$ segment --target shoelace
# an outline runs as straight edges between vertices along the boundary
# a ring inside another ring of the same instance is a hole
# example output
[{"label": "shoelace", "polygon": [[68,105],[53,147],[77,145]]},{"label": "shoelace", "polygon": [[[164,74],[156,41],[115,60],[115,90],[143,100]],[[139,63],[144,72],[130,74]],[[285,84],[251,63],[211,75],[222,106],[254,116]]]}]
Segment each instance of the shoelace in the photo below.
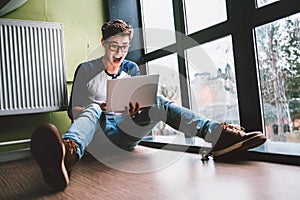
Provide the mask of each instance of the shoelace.
[{"label": "shoelace", "polygon": [[245,128],[241,127],[239,128],[230,124],[228,124],[224,123],[224,129],[229,131],[230,132],[235,133],[239,133],[240,131],[245,132]]},{"label": "shoelace", "polygon": [[77,153],[77,147],[75,142],[71,140],[67,139],[68,140],[64,140],[64,142],[67,146],[68,151],[72,154],[75,153]]}]

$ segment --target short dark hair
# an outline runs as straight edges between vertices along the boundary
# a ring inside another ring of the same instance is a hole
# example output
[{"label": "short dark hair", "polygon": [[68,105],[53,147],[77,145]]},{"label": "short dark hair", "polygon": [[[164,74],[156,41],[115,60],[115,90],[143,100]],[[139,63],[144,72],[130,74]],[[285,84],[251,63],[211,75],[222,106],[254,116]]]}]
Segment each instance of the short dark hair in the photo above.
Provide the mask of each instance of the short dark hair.
[{"label": "short dark hair", "polygon": [[112,36],[116,35],[120,35],[124,36],[128,35],[130,39],[131,40],[133,36],[133,29],[131,25],[127,23],[122,20],[118,19],[114,20],[108,21],[104,23],[101,29],[103,38],[105,40]]}]

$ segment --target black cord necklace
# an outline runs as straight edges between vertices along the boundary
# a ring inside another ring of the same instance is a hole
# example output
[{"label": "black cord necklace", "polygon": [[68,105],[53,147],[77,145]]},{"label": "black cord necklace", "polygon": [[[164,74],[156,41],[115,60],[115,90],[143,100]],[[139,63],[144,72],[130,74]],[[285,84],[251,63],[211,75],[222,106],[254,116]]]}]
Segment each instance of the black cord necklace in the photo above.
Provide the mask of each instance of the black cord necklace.
[{"label": "black cord necklace", "polygon": [[118,74],[110,74],[105,68],[105,73],[109,76],[113,78],[111,79],[115,79],[120,75],[120,71]]}]

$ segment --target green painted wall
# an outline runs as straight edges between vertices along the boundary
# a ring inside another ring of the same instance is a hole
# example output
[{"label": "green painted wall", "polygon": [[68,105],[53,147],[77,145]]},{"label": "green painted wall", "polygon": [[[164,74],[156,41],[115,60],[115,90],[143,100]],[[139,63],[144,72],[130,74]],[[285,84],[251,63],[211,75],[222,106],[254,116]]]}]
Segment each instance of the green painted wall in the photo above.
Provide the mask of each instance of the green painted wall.
[{"label": "green painted wall", "polygon": [[[67,80],[72,81],[75,70],[79,63],[80,63],[88,58],[95,57],[95,54],[100,54],[104,52],[99,47],[101,38],[100,29],[104,21],[104,6],[102,0],[28,0],[22,7],[2,17],[5,18],[39,21],[58,22],[63,24],[64,31],[65,60],[67,72]],[[67,111],[50,113],[0,117],[0,142],[4,142],[9,141],[30,138],[33,131],[38,125],[48,122],[55,124],[63,134],[68,129],[71,124],[66,112]],[[27,147],[28,143],[24,145],[19,145],[0,147],[0,152]],[[70,84],[67,91],[70,92]]]}]

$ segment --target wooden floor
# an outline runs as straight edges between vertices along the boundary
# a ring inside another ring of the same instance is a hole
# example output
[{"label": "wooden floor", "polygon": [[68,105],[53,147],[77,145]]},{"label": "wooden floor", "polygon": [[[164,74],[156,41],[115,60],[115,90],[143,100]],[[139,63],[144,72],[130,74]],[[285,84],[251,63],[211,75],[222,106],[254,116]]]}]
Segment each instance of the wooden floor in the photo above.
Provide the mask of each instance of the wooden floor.
[{"label": "wooden floor", "polygon": [[195,199],[212,200],[216,199],[245,200],[279,200],[283,199],[287,200],[300,199],[299,184],[300,186],[300,167],[294,166],[268,163],[251,161],[235,162],[217,162],[211,159],[207,162],[202,162],[199,155],[193,154],[152,149],[145,147],[138,147],[133,156],[126,157],[126,160],[116,156],[113,162],[108,162],[109,159],[103,159],[104,164],[88,154],[77,164],[73,170],[69,186],[63,192],[53,192],[49,189],[45,185],[38,167],[34,160],[30,158],[0,164],[0,199],[81,199],[85,200],[92,199],[120,199],[124,200],[129,199],[133,200],[138,199],[159,199],[168,200]]}]

